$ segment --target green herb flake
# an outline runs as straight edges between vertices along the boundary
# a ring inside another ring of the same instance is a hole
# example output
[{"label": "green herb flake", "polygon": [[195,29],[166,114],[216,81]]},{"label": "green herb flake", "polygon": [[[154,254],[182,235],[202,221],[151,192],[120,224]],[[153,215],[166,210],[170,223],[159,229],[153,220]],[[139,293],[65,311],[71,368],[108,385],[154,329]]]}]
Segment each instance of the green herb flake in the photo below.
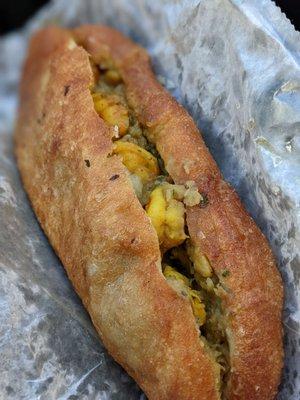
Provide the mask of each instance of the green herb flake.
[{"label": "green herb flake", "polygon": [[221,274],[223,278],[224,277],[228,277],[230,275],[230,271],[226,269],[224,269]]},{"label": "green herb flake", "polygon": [[199,204],[200,208],[205,208],[209,203],[208,196],[204,193],[200,193],[202,198],[203,199],[201,199]]}]

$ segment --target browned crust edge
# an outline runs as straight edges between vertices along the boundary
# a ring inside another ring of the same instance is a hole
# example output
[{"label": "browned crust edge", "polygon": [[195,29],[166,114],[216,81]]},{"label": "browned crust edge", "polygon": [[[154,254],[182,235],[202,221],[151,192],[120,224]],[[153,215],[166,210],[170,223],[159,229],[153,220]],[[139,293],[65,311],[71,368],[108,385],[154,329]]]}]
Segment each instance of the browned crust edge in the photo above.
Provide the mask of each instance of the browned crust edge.
[{"label": "browned crust edge", "polygon": [[[85,51],[75,46],[69,49],[69,32],[51,28],[37,34],[33,40],[24,71],[18,127],[16,131],[16,153],[24,184],[42,226],[66,268],[69,276],[87,308],[102,339],[113,356],[136,380],[151,399],[217,399],[214,367],[201,346],[190,307],[168,287],[157,265],[160,256],[156,236],[136,199],[120,160],[116,157],[106,158],[111,150],[110,132],[94,112],[87,87],[92,76]],[[111,56],[120,69],[126,85],[129,102],[151,133],[173,179],[178,183],[193,179],[208,197],[210,203],[204,208],[194,207],[188,210],[187,220],[191,237],[206,253],[227,291],[223,299],[226,308],[232,360],[232,371],[228,393],[229,399],[272,399],[277,391],[282,365],[282,331],[280,322],[282,305],[282,284],[266,239],[245,211],[233,190],[224,182],[194,123],[185,110],[162,88],[153,75],[146,52],[111,28],[96,26],[84,26],[74,31],[76,40],[84,46],[96,62],[103,56]],[[71,87],[67,103],[61,91],[67,84]],[[82,162],[82,157],[89,157],[92,167],[88,171]],[[115,184],[108,180],[112,171],[121,177]],[[227,278],[222,278],[222,271],[225,267],[231,273]],[[74,173],[76,178],[72,188],[68,183]],[[76,69],[69,64],[77,61]],[[42,115],[42,127],[37,125]]]},{"label": "browned crust edge", "polygon": [[[109,28],[88,25],[75,30],[76,35],[94,59],[101,55],[102,43],[106,44],[106,49],[121,69],[127,89],[127,94],[131,105],[138,113],[140,119],[154,138],[157,147],[166,165],[168,171],[177,184],[190,180],[197,182],[199,190],[207,196],[209,204],[204,208],[194,207],[187,211],[187,222],[191,237],[208,257],[226,290],[223,299],[228,325],[228,336],[231,353],[231,374],[227,394],[230,399],[270,399],[275,396],[280,379],[283,359],[281,315],[282,310],[283,294],[282,282],[271,251],[266,239],[242,205],[234,190],[224,181],[195,124],[188,114],[157,81],[152,71],[147,55],[136,45]],[[229,276],[225,278],[222,273],[225,269],[229,271]]]},{"label": "browned crust edge", "polygon": [[[74,43],[67,32],[53,27],[37,33],[32,39],[22,79],[19,116],[15,135],[16,153],[19,167],[24,185],[40,223],[61,260],[75,288],[89,312],[95,326],[108,350],[113,356],[139,384],[150,399],[218,399],[216,384],[217,376],[217,367],[203,349],[189,302],[176,294],[166,282],[160,270],[160,252],[156,234],[134,193],[126,170],[118,156],[109,157],[112,151],[111,132],[95,111],[89,89],[92,77],[88,54]],[[110,180],[113,175],[118,175],[118,179]]]}]

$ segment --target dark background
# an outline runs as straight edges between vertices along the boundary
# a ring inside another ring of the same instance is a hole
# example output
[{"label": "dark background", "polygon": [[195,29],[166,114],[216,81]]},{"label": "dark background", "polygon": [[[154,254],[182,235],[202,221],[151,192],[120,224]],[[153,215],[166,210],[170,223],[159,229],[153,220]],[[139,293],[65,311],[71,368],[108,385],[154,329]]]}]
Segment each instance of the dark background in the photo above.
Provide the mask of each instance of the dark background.
[{"label": "dark background", "polygon": [[[37,10],[44,4],[48,2],[47,0],[0,0],[0,34],[3,34],[11,30],[22,26],[23,23]],[[277,0],[276,3],[288,17],[296,28],[296,29],[300,31],[300,0]]]}]

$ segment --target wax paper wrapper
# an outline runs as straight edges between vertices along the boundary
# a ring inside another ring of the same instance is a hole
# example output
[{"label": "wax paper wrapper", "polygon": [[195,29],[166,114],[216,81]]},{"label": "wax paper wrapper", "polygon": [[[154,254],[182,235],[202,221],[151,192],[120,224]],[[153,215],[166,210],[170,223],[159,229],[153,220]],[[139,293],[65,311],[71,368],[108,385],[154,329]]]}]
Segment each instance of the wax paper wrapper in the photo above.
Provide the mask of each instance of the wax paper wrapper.
[{"label": "wax paper wrapper", "polygon": [[30,34],[39,27],[52,23],[64,26],[73,26],[87,22],[108,24],[117,28],[147,48],[151,55],[154,68],[160,80],[167,88],[190,112],[202,130],[205,140],[225,177],[237,190],[248,210],[271,242],[285,285],[285,304],[283,317],[286,356],[282,382],[278,398],[282,400],[298,400],[300,396],[300,344],[299,323],[300,319],[299,212],[300,184],[300,36],[281,12],[270,0],[192,0],[188,1],[132,0],[57,0],[44,7],[24,29],[0,39],[0,290],[0,337],[1,351],[0,374],[0,399],[127,399],[140,399],[145,397],[137,386],[106,352],[97,336],[88,316],[72,288],[59,261],[54,254],[35,217],[22,187],[13,154],[12,136],[17,100],[17,93],[20,71]]}]

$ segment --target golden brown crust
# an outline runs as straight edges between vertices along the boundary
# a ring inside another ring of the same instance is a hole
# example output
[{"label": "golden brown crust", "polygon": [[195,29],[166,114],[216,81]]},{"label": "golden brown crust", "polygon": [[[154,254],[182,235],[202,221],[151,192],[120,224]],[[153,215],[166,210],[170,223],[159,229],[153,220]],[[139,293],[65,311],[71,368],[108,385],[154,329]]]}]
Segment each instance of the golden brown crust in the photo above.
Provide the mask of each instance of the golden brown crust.
[{"label": "golden brown crust", "polygon": [[[231,356],[231,372],[227,393],[229,399],[271,399],[275,396],[280,379],[283,357],[281,315],[283,296],[282,283],[273,256],[266,239],[243,207],[234,191],[223,180],[216,164],[206,147],[192,119],[158,83],[150,67],[148,58],[140,48],[128,41],[111,40],[110,55],[121,69],[129,102],[142,122],[149,130],[172,178],[178,183],[193,180],[197,183],[199,190],[207,195],[209,203],[205,208],[193,207],[187,211],[187,222],[191,237],[209,258],[226,291],[223,296],[227,316],[228,334]],[[111,38],[120,36],[107,28],[91,26],[79,27],[75,32],[92,56],[97,58],[98,52],[97,44],[111,33]],[[225,269],[229,271],[229,277],[223,277],[222,273]],[[126,52],[123,47],[129,47]]]},{"label": "golden brown crust", "polygon": [[[216,386],[218,368],[203,349],[189,302],[176,294],[166,282],[160,270],[160,254],[157,236],[134,193],[126,170],[118,156],[108,157],[112,150],[111,133],[95,112],[89,87],[93,77],[87,52],[73,43],[66,31],[52,28],[40,32],[33,38],[22,81],[20,111],[15,137],[17,158],[25,188],[30,198],[36,214],[52,245],[62,261],[75,288],[89,312],[96,327],[105,345],[113,356],[141,386],[150,399],[219,399]],[[112,175],[118,175],[118,179],[110,180]]]},{"label": "golden brown crust", "polygon": [[[159,267],[160,255],[157,237],[134,193],[124,167],[117,156],[109,157],[112,147],[108,128],[95,112],[88,88],[92,81],[92,73],[86,51],[73,44],[68,31],[50,28],[40,32],[33,38],[22,81],[20,110],[16,134],[16,153],[23,181],[39,220],[66,269],[69,276],[88,310],[105,345],[114,357],[142,387],[150,399],[219,399],[216,387],[217,373],[216,366],[201,345],[191,308],[188,301],[177,295],[164,280]],[[148,57],[142,49],[115,31],[107,27],[85,26],[74,31],[77,42],[82,43],[96,62],[107,56],[112,57],[122,72],[129,101],[152,136],[171,176],[178,184],[187,180],[195,180],[200,190],[208,195],[209,205],[204,208],[195,207],[188,210],[188,225],[191,236],[207,254],[219,276],[225,267],[231,274],[221,280],[228,291],[224,298],[227,311],[233,369],[228,390],[228,399],[262,400],[273,399],[277,388],[282,362],[282,344],[280,318],[282,303],[282,286],[272,255],[264,237],[242,207],[235,193],[222,180],[218,169],[204,144],[194,123],[188,115],[157,82],[150,68]],[[110,180],[111,175],[120,175],[117,180]]]}]

